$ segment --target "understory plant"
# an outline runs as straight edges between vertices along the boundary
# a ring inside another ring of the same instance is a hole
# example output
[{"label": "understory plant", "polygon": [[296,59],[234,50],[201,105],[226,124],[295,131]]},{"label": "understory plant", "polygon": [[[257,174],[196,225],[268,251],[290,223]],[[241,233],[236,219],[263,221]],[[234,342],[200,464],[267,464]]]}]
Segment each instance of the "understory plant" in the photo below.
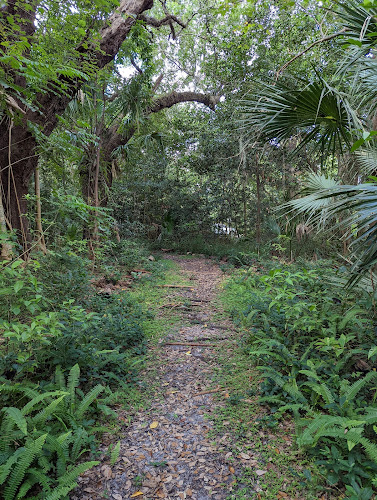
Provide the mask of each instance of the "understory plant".
[{"label": "understory plant", "polygon": [[83,460],[83,455],[93,449],[94,439],[87,431],[88,419],[99,413],[95,406],[98,398],[105,388],[99,384],[85,394],[78,388],[80,371],[79,366],[75,365],[71,370],[66,381],[60,369],[56,371],[56,380],[43,389],[37,386],[21,384],[3,384],[0,388],[0,396],[3,406],[0,415],[0,496],[6,500],[26,498],[31,499],[56,500],[67,498],[68,493],[76,486],[76,480],[78,476],[100,462]]},{"label": "understory plant", "polygon": [[256,274],[254,269],[242,271],[228,283],[227,297],[232,306],[232,313],[235,320],[250,332],[246,344],[247,351],[257,365],[262,375],[260,404],[268,405],[275,417],[281,417],[285,413],[291,413],[296,420],[297,444],[313,457],[331,485],[345,486],[349,498],[371,499],[377,473],[377,406],[375,394],[377,387],[377,377],[374,347],[375,330],[372,317],[365,308],[369,298],[355,292],[349,293],[331,283],[336,270],[320,266],[311,269],[287,267]]}]

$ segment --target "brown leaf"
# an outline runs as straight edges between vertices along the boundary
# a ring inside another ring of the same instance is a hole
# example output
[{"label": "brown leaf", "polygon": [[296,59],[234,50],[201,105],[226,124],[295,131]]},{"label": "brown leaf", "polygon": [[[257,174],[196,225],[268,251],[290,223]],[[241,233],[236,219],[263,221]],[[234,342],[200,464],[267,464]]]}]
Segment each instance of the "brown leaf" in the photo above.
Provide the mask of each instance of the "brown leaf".
[{"label": "brown leaf", "polygon": [[158,427],[159,423],[160,422],[154,421],[150,424],[150,429],[154,429]]},{"label": "brown leaf", "polygon": [[134,498],[140,496],[144,494],[142,491],[138,491],[134,493],[130,496],[130,498]]},{"label": "brown leaf", "polygon": [[278,493],[278,497],[276,497],[280,500],[282,498],[288,498],[288,496],[285,492],[279,491]]},{"label": "brown leaf", "polygon": [[193,493],[191,489],[187,489],[186,491],[186,495],[191,497]]},{"label": "brown leaf", "polygon": [[246,460],[249,460],[251,458],[248,454],[244,453],[240,453],[240,458],[242,458]]},{"label": "brown leaf", "polygon": [[265,470],[259,470],[259,469],[254,472],[259,476],[261,476],[267,473],[267,471]]},{"label": "brown leaf", "polygon": [[112,475],[112,471],[111,467],[107,466],[103,466],[105,467],[102,467],[102,472],[103,476],[107,479],[111,479]]},{"label": "brown leaf", "polygon": [[230,466],[229,469],[229,470],[233,475],[235,472],[235,471],[234,467]]}]

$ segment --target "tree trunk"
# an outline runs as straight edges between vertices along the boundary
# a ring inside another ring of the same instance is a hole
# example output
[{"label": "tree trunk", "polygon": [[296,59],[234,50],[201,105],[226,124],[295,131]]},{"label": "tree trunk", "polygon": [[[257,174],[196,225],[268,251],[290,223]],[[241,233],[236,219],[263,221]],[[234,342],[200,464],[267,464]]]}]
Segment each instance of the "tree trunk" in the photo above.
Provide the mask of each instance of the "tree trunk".
[{"label": "tree trunk", "polygon": [[259,158],[257,154],[256,156],[256,165],[255,170],[256,182],[257,204],[256,230],[256,241],[259,246],[261,242],[261,186],[260,177]]},{"label": "tree trunk", "polygon": [[11,260],[13,252],[13,249],[7,237],[8,233],[6,219],[3,205],[1,196],[0,198],[0,229],[2,237],[1,246],[1,258],[5,260]]},{"label": "tree trunk", "polygon": [[[27,204],[25,196],[28,192],[28,187],[30,179],[38,165],[37,142],[30,129],[28,122],[40,127],[41,131],[48,137],[58,124],[58,117],[63,113],[71,99],[82,86],[85,81],[75,77],[71,79],[61,74],[60,79],[66,90],[60,94],[56,90],[56,84],[52,85],[53,90],[43,92],[36,96],[39,109],[35,111],[29,108],[25,109],[24,101],[19,101],[15,96],[13,107],[22,111],[21,117],[15,125],[8,120],[3,119],[0,124],[0,169],[5,193],[3,204],[7,217],[18,234],[22,238],[24,246],[28,247],[30,236],[26,218]],[[139,15],[153,6],[153,0],[121,0],[118,8],[109,16],[99,34],[99,44],[85,40],[82,46],[78,47],[76,55],[83,61],[90,57],[94,65],[100,69],[113,60],[137,19]],[[30,1],[30,9],[21,9],[20,34],[29,36],[32,44],[32,36],[35,30],[35,16],[37,1]],[[10,15],[20,16],[18,10],[19,4],[14,0],[10,0],[0,11],[0,20]],[[14,76],[14,84],[26,88],[26,81],[20,72]],[[16,38],[17,33],[11,35]]]},{"label": "tree trunk", "polygon": [[40,200],[40,171],[38,165],[35,171],[35,185],[36,207],[36,221],[37,239],[38,237],[37,244],[38,247],[45,255],[47,252],[42,225],[41,201]]}]

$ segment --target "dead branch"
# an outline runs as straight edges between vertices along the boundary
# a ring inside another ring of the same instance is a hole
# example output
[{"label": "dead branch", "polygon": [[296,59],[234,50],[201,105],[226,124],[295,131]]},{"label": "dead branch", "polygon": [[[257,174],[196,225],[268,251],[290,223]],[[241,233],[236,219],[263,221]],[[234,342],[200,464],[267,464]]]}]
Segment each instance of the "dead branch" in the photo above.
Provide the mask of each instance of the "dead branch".
[{"label": "dead branch", "polygon": [[185,346],[204,347],[218,347],[218,346],[214,344],[210,344],[196,343],[195,342],[189,343],[169,342],[165,342],[167,343],[163,343],[163,345],[168,346]]}]

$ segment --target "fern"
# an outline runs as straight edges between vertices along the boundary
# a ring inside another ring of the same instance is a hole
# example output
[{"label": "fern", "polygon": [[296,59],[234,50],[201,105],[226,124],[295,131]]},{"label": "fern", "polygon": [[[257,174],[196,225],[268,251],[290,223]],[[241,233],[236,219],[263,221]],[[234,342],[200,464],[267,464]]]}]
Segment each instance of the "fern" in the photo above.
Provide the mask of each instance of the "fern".
[{"label": "fern", "polygon": [[63,391],[51,391],[53,392],[48,392],[40,394],[36,396],[28,403],[23,407],[21,411],[22,415],[26,416],[27,415],[34,409],[34,407],[43,401],[56,396],[67,395],[67,393]]},{"label": "fern", "polygon": [[78,363],[71,368],[71,369],[69,373],[67,385],[67,390],[69,395],[67,399],[68,404],[69,402],[70,408],[72,414],[74,411],[76,396],[76,388],[78,387],[79,383],[80,369]]},{"label": "fern", "polygon": [[[38,469],[34,468],[29,468],[28,471],[29,480],[34,484],[39,484],[42,488],[44,492],[47,492],[51,490],[52,482],[52,480],[43,472]],[[21,489],[20,487],[20,491],[21,493]]]},{"label": "fern", "polygon": [[371,371],[364,377],[364,378],[357,381],[351,386],[342,394],[348,402],[354,399],[360,390],[369,383],[372,379],[377,378],[377,372]]},{"label": "fern", "polygon": [[86,471],[99,464],[101,462],[95,461],[84,462],[84,463],[80,464],[72,469],[59,479],[59,488],[64,488],[68,487],[70,492],[76,485],[75,481],[78,477]]},{"label": "fern", "polygon": [[119,456],[120,452],[120,441],[118,441],[115,446],[111,449],[110,456],[110,462],[111,466],[113,466],[117,460]]},{"label": "fern", "polygon": [[63,372],[60,365],[56,367],[55,374],[55,379],[56,383],[58,386],[62,391],[66,391],[67,390],[67,386],[66,386]]},{"label": "fern", "polygon": [[99,394],[105,390],[105,387],[101,385],[97,385],[87,394],[81,402],[76,411],[75,415],[78,420],[82,419],[85,413],[92,403],[98,396]]},{"label": "fern", "polygon": [[335,399],[333,395],[327,385],[323,384],[318,384],[310,382],[306,382],[302,385],[307,386],[313,390],[315,392],[322,397],[326,404],[330,404],[334,403]]},{"label": "fern", "polygon": [[66,394],[64,394],[51,402],[47,407],[40,411],[37,415],[32,418],[32,423],[35,425],[40,424],[44,424],[47,419],[53,414],[56,409],[60,404],[65,397],[66,399]]},{"label": "fern", "polygon": [[18,488],[21,483],[24,479],[27,469],[29,468],[35,457],[41,451],[47,436],[47,434],[44,434],[34,441],[27,444],[21,457],[16,466],[13,470],[10,476],[8,484],[4,491],[4,500],[14,500]]},{"label": "fern", "polygon": [[57,488],[44,499],[47,500],[61,500],[62,498],[66,498],[69,492],[77,486],[77,483],[73,483],[69,486],[62,486]]},{"label": "fern", "polygon": [[25,498],[25,496],[35,484],[39,483],[38,482],[35,478],[35,481],[33,478],[29,478],[21,486],[17,495],[17,500]]},{"label": "fern", "polygon": [[9,457],[5,464],[1,465],[0,468],[0,485],[4,484],[5,481],[12,470],[14,465],[16,464],[20,456],[24,453],[25,449],[24,447],[20,447]]},{"label": "fern", "polygon": [[3,409],[4,412],[8,417],[21,431],[26,437],[27,434],[27,423],[25,417],[24,417],[19,409],[12,407],[7,407]]},{"label": "fern", "polygon": [[80,428],[75,432],[74,437],[74,439],[71,451],[70,457],[73,462],[76,462],[85,451],[88,451],[82,449],[88,440],[88,434],[85,429]]}]

